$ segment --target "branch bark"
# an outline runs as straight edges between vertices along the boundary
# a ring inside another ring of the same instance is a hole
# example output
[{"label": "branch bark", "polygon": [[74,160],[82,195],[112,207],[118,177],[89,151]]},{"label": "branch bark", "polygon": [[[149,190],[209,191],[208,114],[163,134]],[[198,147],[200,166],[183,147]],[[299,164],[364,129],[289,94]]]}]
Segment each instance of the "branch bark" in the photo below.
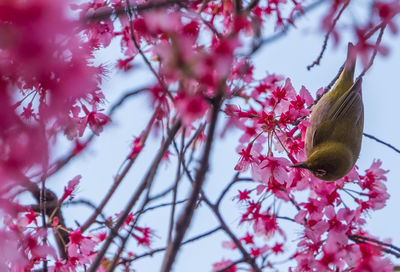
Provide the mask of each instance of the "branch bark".
[{"label": "branch bark", "polygon": [[161,161],[173,139],[181,126],[181,122],[179,119],[173,126],[169,132],[166,140],[156,156],[153,162],[150,166],[145,177],[144,178],[138,188],[129,201],[114,227],[111,230],[107,238],[92,264],[88,270],[88,272],[95,272],[99,266],[103,257],[114,239],[117,235],[120,228],[128,216],[133,207],[142,194],[148,186],[152,183],[156,173]]},{"label": "branch bark", "polygon": [[183,212],[179,218],[175,230],[175,237],[168,245],[161,269],[162,272],[166,272],[170,271],[175,260],[185,234],[191,223],[195,207],[204,183],[209,166],[209,159],[217,122],[222,100],[222,95],[218,93],[213,102],[211,117],[207,138],[202,157],[200,162],[200,166],[196,173],[196,176],[192,191],[186,206]]}]

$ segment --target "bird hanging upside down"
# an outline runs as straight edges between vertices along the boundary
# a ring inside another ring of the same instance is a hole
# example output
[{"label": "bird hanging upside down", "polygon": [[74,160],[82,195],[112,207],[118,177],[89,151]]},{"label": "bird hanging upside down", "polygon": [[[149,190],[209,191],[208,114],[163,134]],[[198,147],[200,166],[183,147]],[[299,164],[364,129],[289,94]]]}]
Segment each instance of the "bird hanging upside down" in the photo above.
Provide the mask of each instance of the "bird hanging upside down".
[{"label": "bird hanging upside down", "polygon": [[358,159],[361,147],[364,119],[364,113],[361,88],[362,82],[361,77],[353,84],[354,71],[355,69],[356,56],[353,44],[349,43],[348,47],[347,58],[344,64],[344,67],[335,85],[331,91],[323,95],[317,104],[312,107],[312,112],[310,120],[311,126],[307,128],[305,140],[305,145],[307,157],[306,161],[297,164],[292,167],[308,169],[315,176],[320,179],[327,181],[335,181],[345,176],[353,167]]}]

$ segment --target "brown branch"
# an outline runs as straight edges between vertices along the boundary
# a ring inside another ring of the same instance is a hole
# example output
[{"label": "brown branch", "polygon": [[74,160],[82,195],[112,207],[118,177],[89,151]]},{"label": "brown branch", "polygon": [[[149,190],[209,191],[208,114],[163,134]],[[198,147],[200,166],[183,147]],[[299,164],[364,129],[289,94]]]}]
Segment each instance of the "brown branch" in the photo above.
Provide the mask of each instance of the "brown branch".
[{"label": "brown branch", "polygon": [[238,238],[235,235],[230,229],[222,217],[217,206],[213,205],[203,194],[203,199],[208,206],[213,212],[214,214],[217,218],[220,223],[222,228],[234,243],[239,250],[243,256],[244,261],[251,265],[253,271],[257,272],[261,272],[261,270],[257,265],[254,258],[252,258],[242,245]]},{"label": "brown branch", "polygon": [[398,247],[388,243],[382,242],[373,238],[368,237],[359,235],[350,235],[350,237],[358,239],[360,239],[375,243],[383,246],[388,247],[394,250],[399,252],[400,254],[400,247]]},{"label": "brown branch", "polygon": [[157,73],[148,59],[145,55],[138,42],[134,33],[133,24],[132,25],[133,15],[132,10],[130,6],[129,0],[125,0],[129,19],[130,30],[131,38],[136,48],[151,72],[153,73],[160,85],[164,90],[168,96],[173,102],[175,100],[174,99],[172,95],[168,90],[167,86],[161,78],[159,74]]},{"label": "brown branch", "polygon": [[[65,221],[60,208],[59,209],[59,204],[57,195],[49,189],[45,188],[44,193],[45,194],[44,199],[46,199],[46,206],[45,215],[50,216],[53,214],[54,208],[56,211],[54,215],[58,217],[59,224],[62,228],[67,229]],[[69,234],[67,231],[60,229],[55,229],[54,233],[59,253],[62,259],[67,259],[68,257],[65,246],[69,241]],[[39,188],[37,184],[31,181],[27,178],[23,177],[24,181],[22,184],[32,195],[36,200],[39,204],[41,198],[42,192],[41,188]],[[40,203],[38,206],[32,205],[32,209],[36,211],[42,211]]]},{"label": "brown branch", "polygon": [[[221,230],[221,226],[217,227],[199,235],[193,237],[187,240],[186,240],[181,244],[182,246],[192,242],[206,237],[220,230]],[[164,248],[160,248],[154,249],[149,252],[145,253],[141,255],[138,255],[131,259],[124,261],[127,262],[132,262],[147,256],[152,256],[156,253],[162,252],[163,251],[167,249],[167,247],[162,247]]]},{"label": "brown branch", "polygon": [[[109,190],[106,195],[103,199],[98,208],[89,218],[81,228],[82,232],[86,231],[95,221],[100,212],[102,212],[102,211],[123,180],[126,176],[129,171],[136,160],[140,153],[139,153],[134,156],[128,158],[128,163],[122,171],[122,173],[117,175],[114,180],[114,182],[112,186]],[[155,112],[152,117],[145,130],[142,134],[141,137],[141,142],[142,146],[144,146],[156,117],[157,113],[158,112]]]},{"label": "brown branch", "polygon": [[99,266],[103,257],[111,244],[113,240],[117,235],[120,228],[128,216],[133,207],[144,191],[152,183],[161,161],[173,139],[181,126],[181,121],[177,120],[169,132],[166,140],[160,149],[151,165],[150,166],[144,178],[135,192],[130,199],[115,225],[111,230],[107,238],[92,264],[88,270],[90,272],[95,272]]},{"label": "brown branch", "polygon": [[245,260],[244,259],[240,259],[238,260],[234,262],[233,262],[227,266],[223,268],[216,271],[217,272],[223,272],[228,270],[238,264],[241,263],[245,262]]},{"label": "brown branch", "polygon": [[[81,152],[77,153],[73,151],[59,159],[50,166],[47,174],[47,178],[53,175],[63,168],[65,166],[75,157],[79,154],[82,154],[80,153]],[[133,91],[130,91],[124,94],[117,102],[117,103],[112,106],[107,114],[107,116],[111,117],[118,108],[129,98],[133,96],[148,90],[148,88],[144,87],[143,88],[139,88]],[[92,142],[96,135],[94,133],[90,133],[92,134],[84,141],[83,145],[87,147],[88,144]],[[29,177],[31,178],[36,177],[40,175],[40,172],[34,174]]]},{"label": "brown branch", "polygon": [[[243,258],[243,260],[249,264],[253,269],[253,271],[260,272],[262,271],[260,269],[255,262],[254,258],[250,256],[237,238],[229,228],[223,219],[220,213],[219,212],[219,207],[215,205],[212,204],[205,195],[203,191],[202,193],[201,200],[203,200],[213,212],[215,216],[216,216],[220,223],[222,228],[225,232],[231,239],[242,254]],[[183,162],[183,167],[186,174],[189,180],[192,184],[196,184],[191,174],[184,161]]]},{"label": "brown branch", "polygon": [[245,10],[248,12],[249,12],[257,6],[259,2],[259,0],[252,0],[248,5]]},{"label": "brown branch", "polygon": [[396,257],[396,258],[400,258],[400,255],[399,248],[389,244],[370,238],[358,235],[347,235],[349,239],[355,242],[355,243],[368,244],[373,246],[379,250],[386,253],[390,254]]},{"label": "brown branch", "polygon": [[[268,37],[261,39],[258,43],[254,44],[253,45],[248,57],[252,55],[257,51],[264,46],[268,44],[270,44],[284,37],[289,31],[292,24],[288,23],[286,23],[279,32]],[[300,18],[302,16],[306,13],[311,11],[315,9],[325,2],[327,1],[325,0],[320,0],[312,3],[308,5],[302,9],[302,12],[297,12],[293,17],[293,22]]]},{"label": "brown branch", "polygon": [[[185,3],[191,4],[189,3],[194,2],[196,1],[182,0],[168,0],[166,1],[160,2],[156,1],[152,1],[145,4],[139,5],[137,5],[133,7],[129,7],[129,11],[132,12],[141,12],[150,10],[166,8],[167,7]],[[96,21],[100,21],[108,18],[112,15],[118,16],[125,15],[126,15],[127,12],[125,7],[119,7],[114,10],[110,11],[106,10],[89,15],[84,18],[84,21],[89,22]]]},{"label": "brown branch", "polygon": [[[377,54],[377,51],[382,39],[384,31],[384,30],[386,26],[385,24],[381,26],[381,30],[378,36],[374,50],[374,51],[367,66],[364,69],[361,74],[357,77],[356,81],[360,78],[365,75],[365,74],[370,68],[373,64],[373,62]],[[344,64],[343,64],[334,78],[324,89],[324,92],[320,95],[318,96],[314,102],[310,107],[311,107],[317,103],[321,98],[321,97],[329,91],[338,79],[344,68]]]},{"label": "brown branch", "polygon": [[365,133],[363,133],[363,135],[378,142],[379,143],[380,143],[390,148],[396,152],[400,154],[400,149],[397,148],[390,144],[379,139],[372,135]]},{"label": "brown branch", "polygon": [[97,205],[96,205],[87,199],[78,199],[76,200],[71,201],[64,203],[63,202],[63,206],[72,205],[85,205],[91,208],[96,211],[97,209],[100,217],[101,216],[104,221],[108,220],[107,219],[107,217],[98,209]]},{"label": "brown branch", "polygon": [[172,242],[168,244],[161,271],[166,272],[170,271],[175,260],[185,234],[192,220],[196,203],[199,197],[209,166],[209,159],[215,132],[218,115],[221,106],[222,98],[221,90],[212,104],[212,110],[210,123],[207,138],[198,170],[197,169],[195,180],[191,194],[184,210],[176,223],[175,236]]},{"label": "brown branch", "polygon": [[375,58],[377,54],[378,49],[382,40],[382,38],[384,33],[385,27],[386,29],[386,24],[385,24],[381,27],[376,41],[374,50],[372,55],[368,64],[363,70],[361,74],[357,77],[356,81],[360,78],[362,78],[365,74],[372,66]]},{"label": "brown branch", "polygon": [[237,172],[234,176],[232,180],[224,189],[221,193],[217,201],[216,202],[215,206],[218,207],[219,207],[221,202],[223,199],[225,195],[229,190],[238,180],[240,173],[241,172]]},{"label": "brown branch", "polygon": [[233,3],[235,14],[238,15],[241,13],[242,9],[242,4],[241,0],[234,0]]},{"label": "brown branch", "polygon": [[173,229],[174,225],[175,215],[176,202],[178,190],[178,186],[181,179],[182,175],[181,171],[182,159],[184,155],[183,151],[184,149],[184,143],[185,131],[183,131],[181,135],[181,146],[180,151],[178,148],[175,141],[173,141],[173,143],[174,147],[178,154],[178,165],[177,167],[175,180],[173,188],[173,192],[172,201],[173,204],[171,210],[169,226],[168,231],[168,235],[167,244],[169,244],[172,240]]},{"label": "brown branch", "polygon": [[319,65],[327,46],[327,43],[330,36],[335,27],[343,12],[346,8],[350,2],[350,0],[347,0],[339,11],[337,15],[334,19],[328,31],[325,35],[324,40],[322,47],[322,49],[319,55],[315,61],[310,65],[307,66],[307,70],[309,70],[316,65]]}]

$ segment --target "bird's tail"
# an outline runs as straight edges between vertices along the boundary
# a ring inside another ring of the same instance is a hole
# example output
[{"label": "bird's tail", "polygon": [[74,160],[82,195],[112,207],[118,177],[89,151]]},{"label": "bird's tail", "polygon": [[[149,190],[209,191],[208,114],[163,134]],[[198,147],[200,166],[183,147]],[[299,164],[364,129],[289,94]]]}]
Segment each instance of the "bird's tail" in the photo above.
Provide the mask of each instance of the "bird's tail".
[{"label": "bird's tail", "polygon": [[342,95],[348,90],[350,89],[354,82],[354,76],[356,60],[356,52],[353,44],[349,42],[348,46],[347,57],[345,62],[343,66],[343,69],[335,85],[332,90],[332,95],[340,97]]}]

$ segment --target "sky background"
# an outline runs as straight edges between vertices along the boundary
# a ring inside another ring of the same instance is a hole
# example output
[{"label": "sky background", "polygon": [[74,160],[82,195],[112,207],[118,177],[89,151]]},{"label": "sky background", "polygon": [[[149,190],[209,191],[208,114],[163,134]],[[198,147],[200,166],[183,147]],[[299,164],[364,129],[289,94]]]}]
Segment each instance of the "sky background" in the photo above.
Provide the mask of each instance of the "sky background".
[{"label": "sky background", "polygon": [[[151,103],[148,95],[138,95],[124,104],[113,117],[113,121],[82,155],[76,158],[66,167],[47,181],[48,186],[61,195],[64,185],[76,175],[81,174],[82,178],[77,195],[77,199],[84,197],[98,204],[112,183],[113,179],[125,157],[129,152],[133,137],[139,135],[149,120],[151,111]],[[313,96],[319,88],[327,85],[334,77],[345,59],[347,40],[343,40],[337,48],[333,48],[331,39],[320,66],[314,67],[311,71],[307,71],[306,66],[312,63],[321,50],[323,35],[319,31],[316,23],[326,7],[322,6],[296,22],[297,28],[291,31],[284,37],[264,47],[254,56],[255,78],[263,78],[268,73],[281,74],[290,78],[297,91],[304,85]],[[386,33],[382,42],[391,48],[389,57],[377,56],[374,64],[363,79],[363,95],[365,111],[365,122],[364,131],[392,144],[400,148],[398,119],[399,113],[400,47],[400,38]],[[400,196],[400,154],[364,136],[361,154],[357,164],[363,170],[369,167],[374,159],[381,159],[383,163],[382,167],[389,170],[387,185],[391,197],[384,209],[370,213],[366,229],[372,234],[382,239],[391,238],[394,245],[400,245],[399,218]],[[207,238],[185,246],[178,256],[173,271],[211,271],[213,263],[220,261],[223,256],[234,260],[240,256],[222,247],[222,242],[229,239],[220,232]],[[205,190],[211,199],[215,199],[234,174],[233,169],[239,158],[236,152],[239,135],[238,131],[232,130],[224,139],[218,138],[213,149],[210,172],[207,177]],[[112,215],[122,210],[127,200],[135,190],[149,164],[159,147],[159,139],[152,135],[150,143],[146,147],[105,210],[106,215]],[[114,104],[123,93],[153,82],[153,78],[138,61],[136,68],[130,73],[114,72],[110,73],[104,83],[104,90],[109,106]],[[154,248],[162,246],[167,235],[163,231],[169,219],[169,209],[161,209],[143,216],[139,225],[155,228]],[[205,232],[217,226],[217,222],[206,206],[199,208],[186,238]],[[222,208],[225,220],[231,226],[241,232],[246,231],[244,227],[237,228],[240,217],[240,206],[231,200],[235,193],[249,184],[243,184],[234,188],[226,198]],[[174,157],[170,164],[162,165],[158,174],[154,193],[165,189],[175,174]],[[73,220],[84,222],[91,210],[81,206],[69,205],[64,211],[69,227],[76,226]],[[138,261],[134,267],[138,271],[160,271],[163,253]],[[120,56],[118,44],[115,44],[100,54],[100,60],[113,68],[115,57]],[[293,247],[302,229],[291,223],[282,222],[281,227],[288,231],[288,241],[293,241]],[[65,154],[69,144],[60,144],[55,153]],[[226,119],[222,114],[217,125],[221,128]],[[290,208],[281,212],[290,215],[295,211]],[[357,66],[356,75],[360,73],[362,67]],[[183,191],[189,192],[189,187],[185,185]],[[289,252],[293,252],[294,248],[286,247]],[[134,241],[129,247],[136,249]],[[186,194],[181,194],[178,199],[184,198]]]}]

